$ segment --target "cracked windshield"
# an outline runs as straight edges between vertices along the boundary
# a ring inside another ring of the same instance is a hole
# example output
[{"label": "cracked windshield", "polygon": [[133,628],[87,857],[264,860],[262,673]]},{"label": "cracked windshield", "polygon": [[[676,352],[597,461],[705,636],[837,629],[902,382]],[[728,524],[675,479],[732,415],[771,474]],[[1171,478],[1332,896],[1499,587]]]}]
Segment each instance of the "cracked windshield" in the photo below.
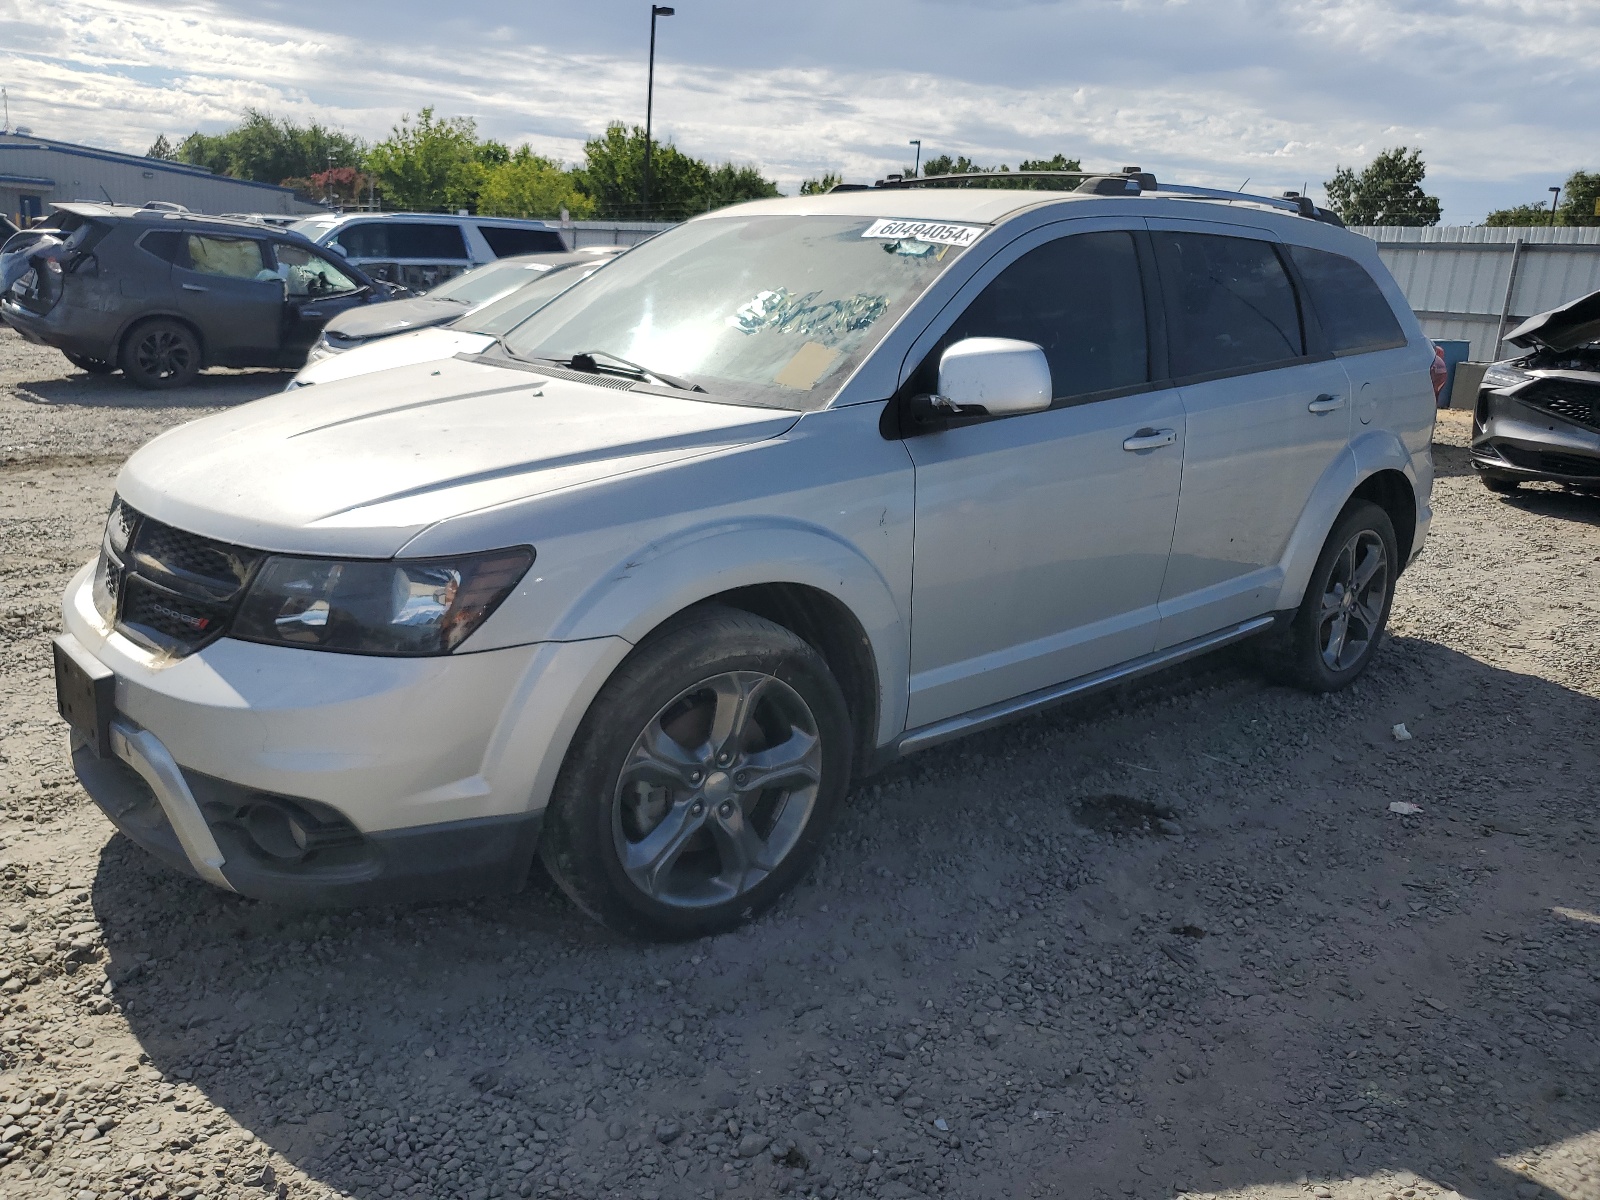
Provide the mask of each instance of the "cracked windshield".
[{"label": "cracked windshield", "polygon": [[629,252],[583,286],[559,298],[507,336],[507,349],[522,358],[568,360],[574,355],[603,353],[702,387],[714,397],[795,409],[820,408],[923,289],[983,231],[981,226],[884,221],[866,217],[760,216],[697,221],[671,230]]}]

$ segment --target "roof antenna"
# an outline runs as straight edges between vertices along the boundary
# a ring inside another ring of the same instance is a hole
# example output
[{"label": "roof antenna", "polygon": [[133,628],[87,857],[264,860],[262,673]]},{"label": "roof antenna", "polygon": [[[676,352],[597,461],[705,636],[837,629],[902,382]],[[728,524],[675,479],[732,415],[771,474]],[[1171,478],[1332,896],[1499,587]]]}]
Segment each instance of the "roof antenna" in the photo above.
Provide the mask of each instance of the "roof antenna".
[{"label": "roof antenna", "polygon": [[1242,193],[1248,184],[1250,180],[1250,177],[1247,177],[1237,190]]}]

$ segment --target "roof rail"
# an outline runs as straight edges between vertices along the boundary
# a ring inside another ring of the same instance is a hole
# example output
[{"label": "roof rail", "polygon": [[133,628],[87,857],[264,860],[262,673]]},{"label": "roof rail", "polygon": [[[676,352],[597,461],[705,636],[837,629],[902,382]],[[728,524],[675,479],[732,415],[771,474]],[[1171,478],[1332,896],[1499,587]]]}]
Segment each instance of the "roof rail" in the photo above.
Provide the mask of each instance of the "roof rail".
[{"label": "roof rail", "polygon": [[[1304,217],[1342,226],[1343,222],[1336,214],[1319,208],[1307,197],[1289,190],[1277,197],[1178,184],[1159,184],[1154,175],[1135,166],[1112,173],[1053,171],[979,172],[906,179],[895,174],[873,183],[872,187],[885,189],[939,186],[949,184],[968,186],[979,181],[993,185],[1025,180],[1076,180],[1072,191],[1100,195],[1132,195],[1154,193],[1173,197],[1247,203],[1292,212]],[[862,185],[846,185],[838,190],[855,190]]]}]

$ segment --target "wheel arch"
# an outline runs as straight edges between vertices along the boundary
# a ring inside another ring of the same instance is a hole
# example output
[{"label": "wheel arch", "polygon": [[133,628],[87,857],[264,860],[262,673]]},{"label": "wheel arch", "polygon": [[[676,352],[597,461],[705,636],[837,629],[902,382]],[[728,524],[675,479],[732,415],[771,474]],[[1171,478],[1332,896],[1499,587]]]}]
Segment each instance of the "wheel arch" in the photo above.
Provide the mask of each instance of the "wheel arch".
[{"label": "wheel arch", "polygon": [[1401,571],[1410,560],[1418,534],[1421,512],[1417,467],[1399,437],[1386,429],[1367,433],[1345,449],[1319,478],[1281,560],[1284,579],[1275,607],[1279,612],[1297,608],[1330,531],[1352,499],[1368,499],[1383,508],[1394,523]]}]

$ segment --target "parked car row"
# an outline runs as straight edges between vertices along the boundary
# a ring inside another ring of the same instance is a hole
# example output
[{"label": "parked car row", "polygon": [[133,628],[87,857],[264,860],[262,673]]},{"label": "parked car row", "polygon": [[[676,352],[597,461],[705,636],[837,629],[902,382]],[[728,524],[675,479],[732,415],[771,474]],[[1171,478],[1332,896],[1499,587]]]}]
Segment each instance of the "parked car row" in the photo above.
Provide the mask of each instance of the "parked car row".
[{"label": "parked car row", "polygon": [[[371,307],[413,294],[384,274],[423,279],[451,278],[459,267],[478,260],[491,264],[522,245],[553,246],[558,257],[566,252],[558,232],[541,223],[375,215],[311,223],[322,244],[300,231],[250,216],[216,217],[190,213],[175,205],[154,203],[140,208],[76,202],[56,204],[48,222],[8,238],[0,249],[0,318],[28,340],[60,348],[74,365],[97,374],[121,370],[130,381],[147,388],[181,388],[206,366],[295,368],[304,363],[331,320],[369,315],[361,341],[383,329],[403,329],[417,314],[395,314],[391,325]],[[442,259],[405,262],[406,270],[370,272],[341,252],[340,234],[367,250],[391,236],[395,245],[423,234],[405,249],[438,251]],[[439,298],[427,323],[458,315],[476,299],[490,299],[516,286],[516,272],[537,273],[551,264],[508,267],[493,279],[464,282],[459,295]],[[470,242],[472,259],[449,258]]]}]

